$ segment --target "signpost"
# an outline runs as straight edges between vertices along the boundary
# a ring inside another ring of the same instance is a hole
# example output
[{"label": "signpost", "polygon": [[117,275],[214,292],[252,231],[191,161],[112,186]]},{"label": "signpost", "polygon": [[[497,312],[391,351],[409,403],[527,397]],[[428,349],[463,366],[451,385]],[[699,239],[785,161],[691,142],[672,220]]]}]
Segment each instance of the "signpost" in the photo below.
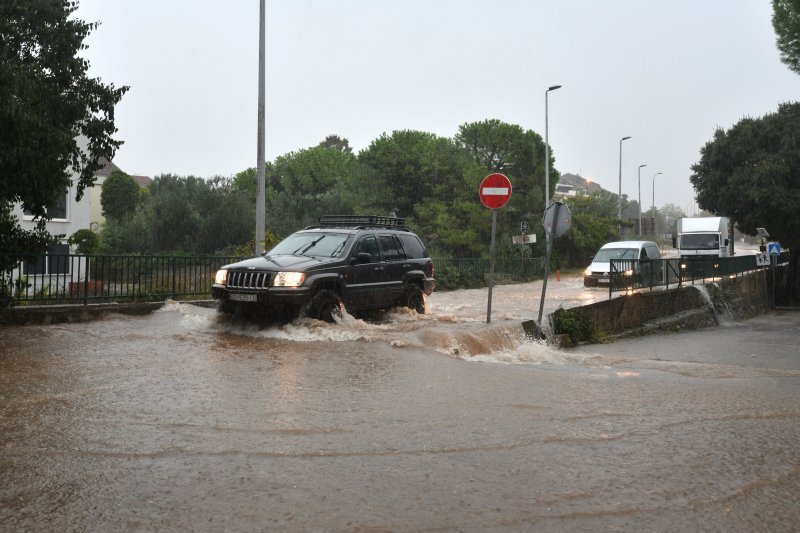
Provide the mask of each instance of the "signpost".
[{"label": "signpost", "polygon": [[781,247],[779,242],[768,242],[767,245],[767,252],[770,256],[772,269],[772,305],[775,306],[775,294],[776,272],[780,254],[781,254]]},{"label": "signpost", "polygon": [[511,182],[504,174],[494,173],[485,177],[480,184],[479,193],[480,199],[484,206],[491,209],[497,209],[503,207],[508,201],[511,195],[512,189]]},{"label": "signpost", "polygon": [[511,195],[512,187],[510,180],[504,174],[494,173],[485,177],[482,181],[479,188],[479,197],[484,206],[492,210],[492,220],[490,254],[490,267],[488,291],[487,316],[487,323],[491,322],[491,310],[493,281],[495,262],[496,210],[504,206],[508,201]]},{"label": "signpost", "polygon": [[545,210],[543,218],[543,225],[548,235],[545,266],[538,318],[539,327],[541,328],[541,324],[549,271],[549,267],[552,248],[552,242],[554,238],[561,236],[571,228],[571,213],[568,206],[560,201],[553,201]]}]

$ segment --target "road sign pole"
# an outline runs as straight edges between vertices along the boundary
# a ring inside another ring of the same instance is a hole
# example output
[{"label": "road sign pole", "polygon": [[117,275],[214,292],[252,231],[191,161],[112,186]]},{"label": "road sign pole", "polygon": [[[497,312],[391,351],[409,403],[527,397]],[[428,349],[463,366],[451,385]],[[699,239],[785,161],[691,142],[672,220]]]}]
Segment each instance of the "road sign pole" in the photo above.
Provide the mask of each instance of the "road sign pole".
[{"label": "road sign pole", "polygon": [[490,268],[488,290],[487,317],[487,323],[491,322],[491,310],[495,255],[496,223],[496,210],[504,206],[508,201],[511,195],[512,189],[511,182],[504,174],[494,173],[485,177],[480,184],[478,193],[481,201],[484,206],[492,210],[492,220],[490,254]]},{"label": "road sign pole", "polygon": [[491,230],[490,253],[490,268],[488,284],[487,320],[487,324],[491,322],[491,316],[492,294],[494,274],[495,264],[496,232],[496,209],[492,209],[492,225]]},{"label": "road sign pole", "polygon": [[553,215],[553,220],[551,232],[547,232],[548,237],[547,241],[546,256],[542,289],[541,294],[540,305],[537,322],[541,329],[542,322],[543,310],[549,273],[550,258],[551,256],[553,236],[551,234],[556,234],[558,225],[558,213],[561,206],[560,202],[553,203],[555,211]]}]

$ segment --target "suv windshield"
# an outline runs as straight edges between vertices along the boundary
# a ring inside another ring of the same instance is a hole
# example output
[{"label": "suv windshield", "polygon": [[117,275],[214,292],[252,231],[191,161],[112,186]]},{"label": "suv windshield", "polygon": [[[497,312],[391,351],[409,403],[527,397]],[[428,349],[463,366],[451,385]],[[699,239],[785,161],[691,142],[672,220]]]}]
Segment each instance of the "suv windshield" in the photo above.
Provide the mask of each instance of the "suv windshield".
[{"label": "suv windshield", "polygon": [[592,262],[610,262],[611,259],[638,259],[638,249],[634,248],[605,248],[600,250],[594,258]]},{"label": "suv windshield", "polygon": [[313,257],[340,257],[344,252],[347,244],[350,238],[349,234],[336,233],[302,232],[293,234],[282,241],[266,254],[269,256],[288,255],[301,255]]}]

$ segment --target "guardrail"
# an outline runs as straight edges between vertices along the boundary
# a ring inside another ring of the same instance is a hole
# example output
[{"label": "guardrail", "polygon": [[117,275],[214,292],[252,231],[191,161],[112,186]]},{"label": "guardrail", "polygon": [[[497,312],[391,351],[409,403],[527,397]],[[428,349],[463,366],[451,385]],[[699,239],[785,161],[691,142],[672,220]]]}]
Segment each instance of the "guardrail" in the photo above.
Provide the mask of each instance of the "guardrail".
[{"label": "guardrail", "polygon": [[611,259],[610,264],[609,298],[615,292],[682,284],[718,280],[724,277],[734,277],[771,266],[787,264],[789,260],[789,252],[782,252],[780,256],[775,256],[769,266],[758,266],[756,254],[730,257],[716,257],[702,256],[653,260],[625,260]]},{"label": "guardrail", "polygon": [[18,255],[0,254],[0,264],[8,266],[0,274],[0,306],[16,305],[69,304],[109,301],[155,301],[170,298],[193,298],[209,296],[215,271],[223,265],[241,259],[233,257],[211,256],[192,257],[176,256],[74,255]]}]

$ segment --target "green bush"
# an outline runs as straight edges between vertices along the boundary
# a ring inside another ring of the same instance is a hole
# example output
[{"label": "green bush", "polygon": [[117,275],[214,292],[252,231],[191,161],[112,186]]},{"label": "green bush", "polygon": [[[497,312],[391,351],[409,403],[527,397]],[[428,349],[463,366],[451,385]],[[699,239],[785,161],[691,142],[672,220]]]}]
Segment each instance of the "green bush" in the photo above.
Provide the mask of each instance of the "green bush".
[{"label": "green bush", "polygon": [[567,334],[572,345],[576,345],[582,342],[594,341],[596,337],[596,332],[593,324],[588,318],[579,313],[559,307],[553,314],[553,322],[554,332],[556,335]]}]

